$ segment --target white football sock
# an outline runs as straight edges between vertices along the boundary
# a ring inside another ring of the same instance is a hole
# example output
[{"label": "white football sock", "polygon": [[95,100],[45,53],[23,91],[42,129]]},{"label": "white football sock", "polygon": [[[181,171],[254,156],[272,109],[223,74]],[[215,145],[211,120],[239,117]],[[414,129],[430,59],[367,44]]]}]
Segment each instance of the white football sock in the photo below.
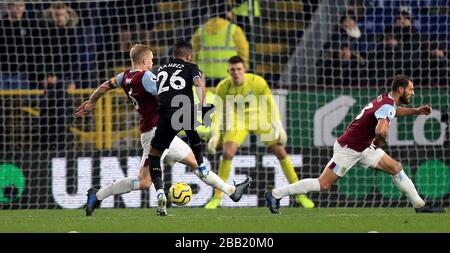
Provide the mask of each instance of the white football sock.
[{"label": "white football sock", "polygon": [[204,182],[209,185],[223,192],[228,196],[232,195],[235,191],[235,187],[234,185],[230,185],[226,183],[216,174],[212,171],[209,171],[208,177],[204,178],[200,178],[199,175],[198,170],[193,170],[192,172]]},{"label": "white football sock", "polygon": [[286,185],[281,187],[275,188],[272,190],[272,194],[275,198],[280,199],[284,197],[292,195],[305,194],[309,192],[316,192],[320,191],[320,184],[318,178],[306,178],[308,179],[303,179],[294,183]]},{"label": "white football sock", "polygon": [[126,177],[114,182],[111,184],[99,190],[96,195],[98,200],[102,200],[112,195],[127,193],[133,190],[138,190],[140,187],[140,182],[138,178],[128,177]]},{"label": "white football sock", "polygon": [[408,199],[412,204],[414,208],[419,208],[425,205],[425,203],[421,197],[419,195],[413,183],[403,170],[401,170],[398,174],[394,175],[392,175],[393,181],[396,186],[401,192],[405,194]]}]

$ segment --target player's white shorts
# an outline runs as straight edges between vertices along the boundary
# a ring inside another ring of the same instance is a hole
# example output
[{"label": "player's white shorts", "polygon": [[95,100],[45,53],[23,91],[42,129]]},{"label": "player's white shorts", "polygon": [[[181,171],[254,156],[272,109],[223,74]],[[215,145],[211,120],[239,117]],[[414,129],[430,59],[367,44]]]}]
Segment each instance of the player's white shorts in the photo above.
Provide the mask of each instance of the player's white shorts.
[{"label": "player's white shorts", "polygon": [[357,163],[363,167],[366,168],[370,167],[375,168],[385,153],[385,151],[380,148],[374,149],[370,148],[366,148],[363,152],[358,152],[350,148],[343,147],[336,141],[333,148],[333,156],[329,162],[326,167],[330,167],[336,175],[342,177]]},{"label": "player's white shorts", "polygon": [[[162,161],[164,158],[168,163],[172,164],[176,162],[182,161],[191,151],[190,147],[182,140],[177,136],[176,136],[170,144],[169,149],[166,149],[161,157]],[[143,153],[140,164],[140,167],[143,167],[145,162],[148,157],[150,150],[152,140],[155,134],[156,127],[151,130],[141,134],[141,145],[143,149]]]}]

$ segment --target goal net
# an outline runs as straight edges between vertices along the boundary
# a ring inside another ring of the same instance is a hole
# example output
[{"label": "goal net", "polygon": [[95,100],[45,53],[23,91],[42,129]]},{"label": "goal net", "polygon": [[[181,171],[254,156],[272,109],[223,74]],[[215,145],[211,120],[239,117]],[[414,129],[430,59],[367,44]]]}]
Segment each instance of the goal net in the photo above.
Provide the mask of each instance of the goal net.
[{"label": "goal net", "polygon": [[[110,92],[98,101],[95,110],[84,118],[74,118],[74,109],[87,99],[97,85],[130,67],[129,50],[135,43],[149,44],[153,49],[155,66],[159,66],[170,59],[172,45],[180,38],[191,40],[197,29],[215,15],[213,10],[218,1],[199,0],[185,1],[105,1],[3,1],[0,7],[0,54],[2,67],[0,74],[0,209],[37,208],[84,208],[87,191],[91,186],[103,187],[125,176],[137,176],[142,152],[138,125],[139,117],[123,91],[119,89]],[[445,0],[400,1],[380,0],[304,0],[250,1],[228,0],[228,17],[244,31],[248,46],[248,71],[266,78],[279,106],[281,118],[288,135],[286,148],[299,178],[318,177],[331,157],[333,144],[352,120],[371,99],[389,90],[391,78],[396,74],[406,74],[414,79],[415,95],[410,106],[432,104],[433,112],[429,115],[403,117],[391,123],[386,152],[401,163],[423,198],[435,204],[448,207],[450,184],[449,108],[450,92],[448,67],[449,2]],[[330,191],[308,194],[318,207],[405,207],[411,205],[395,187],[390,176],[375,170],[355,166]],[[232,161],[229,183],[239,182],[250,175],[255,181],[239,203],[235,203],[225,196],[222,200],[221,207],[265,207],[264,192],[268,185],[282,186],[288,183],[278,160],[256,135],[250,134],[241,146]],[[178,163],[173,166],[164,163],[165,190],[174,183],[182,181],[191,184],[194,194],[189,206],[203,207],[213,195],[212,188],[203,183],[183,165]],[[155,193],[153,188],[147,191],[137,191],[105,199],[101,207],[155,207]],[[204,146],[205,162],[216,173],[222,154],[210,155]],[[282,200],[281,206],[299,207],[293,196]],[[207,127],[200,132],[206,144],[210,134]],[[214,84],[207,87],[214,94]]]}]

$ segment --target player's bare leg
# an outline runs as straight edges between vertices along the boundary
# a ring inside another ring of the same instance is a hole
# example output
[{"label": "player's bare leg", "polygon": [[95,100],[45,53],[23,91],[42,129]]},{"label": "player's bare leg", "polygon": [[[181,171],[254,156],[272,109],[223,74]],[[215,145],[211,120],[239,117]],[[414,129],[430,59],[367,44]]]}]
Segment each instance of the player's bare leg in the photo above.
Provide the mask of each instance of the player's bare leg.
[{"label": "player's bare leg", "polygon": [[183,160],[181,161],[180,162],[191,168],[193,170],[195,170],[198,166],[198,164],[193,153],[194,152],[189,152]]},{"label": "player's bare leg", "polygon": [[424,200],[420,197],[413,183],[409,177],[405,173],[401,164],[392,158],[388,154],[384,154],[384,155],[378,163],[377,169],[381,170],[391,175],[394,183],[397,188],[403,193],[404,193],[415,209],[416,212],[435,213],[445,212],[445,209],[440,207],[433,207],[429,205],[426,205]]},{"label": "player's bare leg", "polygon": [[141,190],[149,189],[152,184],[151,175],[150,177],[149,165],[142,167],[141,168],[139,172],[139,176],[138,178],[140,183],[139,188]]},{"label": "player's bare leg", "polygon": [[309,192],[314,192],[325,191],[331,188],[331,186],[337,182],[340,177],[335,174],[331,168],[327,167],[323,171],[319,178],[311,178],[303,179],[297,182],[287,185],[278,188],[268,189],[265,194],[266,200],[269,206],[270,211],[275,214],[279,214],[279,202],[282,198],[287,196],[301,194],[305,194]]},{"label": "player's bare leg", "polygon": [[319,177],[318,180],[320,187],[320,191],[325,191],[330,189],[332,185],[336,184],[337,182],[340,178],[338,175],[336,175],[330,167],[326,167],[328,168],[325,168]]},{"label": "player's bare leg", "polygon": [[[289,183],[294,183],[298,181],[299,181],[299,179],[296,173],[289,156],[285,149],[285,148],[282,144],[278,143],[275,143],[271,145],[270,144],[269,148],[274,155],[276,156]],[[314,202],[309,199],[306,194],[301,194],[296,196],[295,197],[295,201],[299,204],[303,206],[305,208],[313,208],[314,206]]]}]

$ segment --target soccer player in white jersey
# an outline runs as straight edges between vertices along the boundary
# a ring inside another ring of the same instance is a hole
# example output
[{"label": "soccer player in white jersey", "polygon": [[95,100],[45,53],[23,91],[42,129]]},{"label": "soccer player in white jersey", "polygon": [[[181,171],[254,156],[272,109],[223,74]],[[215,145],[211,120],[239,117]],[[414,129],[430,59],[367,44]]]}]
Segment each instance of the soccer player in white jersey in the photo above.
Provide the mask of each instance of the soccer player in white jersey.
[{"label": "soccer player in white jersey", "polygon": [[391,92],[380,95],[365,106],[350,124],[344,134],[340,136],[334,145],[333,152],[333,156],[323,171],[319,178],[307,178],[294,183],[273,189],[269,188],[265,194],[271,213],[279,214],[279,202],[281,198],[292,195],[303,194],[310,192],[326,191],[350,170],[357,163],[366,168],[371,167],[381,170],[391,175],[395,185],[408,199],[418,213],[432,213],[445,212],[445,208],[428,206],[419,195],[412,181],[405,173],[400,162],[397,161],[390,157],[382,148],[387,142],[388,131],[390,123],[396,116],[419,115],[429,115],[433,109],[428,105],[421,106],[417,108],[411,108],[399,107],[403,104],[409,104],[414,95],[414,86],[412,80],[408,77],[404,75],[396,75],[393,80]]}]

